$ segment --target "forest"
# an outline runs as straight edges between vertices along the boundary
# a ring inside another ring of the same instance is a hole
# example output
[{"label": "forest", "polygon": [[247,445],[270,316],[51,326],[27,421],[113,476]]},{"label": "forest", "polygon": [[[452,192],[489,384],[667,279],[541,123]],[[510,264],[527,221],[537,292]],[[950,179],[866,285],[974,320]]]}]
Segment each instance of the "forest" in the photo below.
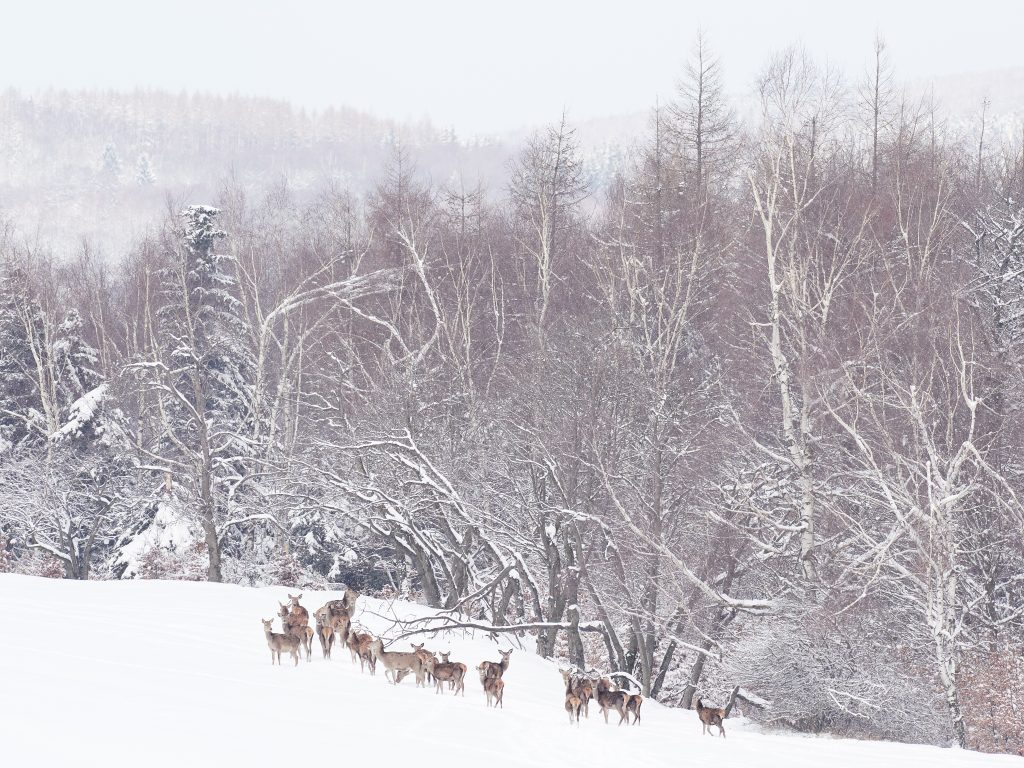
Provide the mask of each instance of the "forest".
[{"label": "forest", "polygon": [[467,174],[423,173],[414,147],[395,141],[378,178],[364,189],[333,184],[300,196],[283,181],[254,193],[227,174],[209,200],[168,195],[167,214],[115,255],[48,245],[0,217],[0,571],[69,579],[182,579],[308,587],[343,583],[372,596],[412,598],[448,611],[449,622],[531,637],[537,654],[630,675],[644,696],[690,709],[698,692],[740,690],[750,716],[775,727],[1018,753],[1024,749],[1024,424],[1024,141],[992,128],[984,104],[970,129],[950,126],[936,101],[905,96],[878,43],[869,74],[850,82],[793,47],[771,57],[753,87],[754,108],[739,111],[724,92],[720,61],[698,42],[671,101],[652,108],[649,126],[598,184],[568,115],[529,136],[493,187]]}]

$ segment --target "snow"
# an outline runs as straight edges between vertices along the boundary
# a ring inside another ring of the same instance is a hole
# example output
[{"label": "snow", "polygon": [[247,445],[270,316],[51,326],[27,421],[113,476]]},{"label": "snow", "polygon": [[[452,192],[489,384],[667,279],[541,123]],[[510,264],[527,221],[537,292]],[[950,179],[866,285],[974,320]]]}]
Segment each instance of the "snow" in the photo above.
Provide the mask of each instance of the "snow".
[{"label": "snow", "polygon": [[[495,642],[463,632],[425,640],[428,649],[447,651],[471,668],[464,699],[416,688],[412,677],[396,687],[387,683],[380,669],[376,677],[361,674],[343,647],[325,662],[315,641],[312,664],[271,666],[260,620],[273,616],[288,587],[255,589],[203,583],[147,581],[73,582],[0,574],[4,622],[0,674],[4,682],[4,757],[10,765],[101,764],[105,766],[211,765],[226,758],[226,765],[269,766],[310,762],[325,746],[331,763],[365,765],[445,765],[453,768],[517,766],[745,766],[803,768],[899,765],[903,768],[939,768],[1021,766],[1019,758],[921,746],[762,734],[739,719],[726,721],[727,740],[703,736],[695,713],[645,702],[639,727],[606,725],[593,704],[590,719],[571,726],[564,711],[562,682],[556,664],[538,658],[507,635]],[[511,641],[515,649],[506,675],[504,710],[488,710],[474,667],[483,659],[495,660]],[[355,621],[378,633],[393,628],[393,618],[430,615],[422,606],[360,598]],[[341,592],[306,593],[301,603],[311,611]],[[396,643],[392,649],[409,649],[408,640]]]},{"label": "snow", "polygon": [[69,409],[68,421],[58,430],[50,436],[51,441],[74,436],[81,433],[82,429],[92,421],[105,396],[107,385],[103,383],[83,395],[72,403]]},{"label": "snow", "polygon": [[119,560],[127,565],[121,578],[133,578],[141,571],[143,555],[154,548],[166,552],[183,553],[194,547],[200,536],[199,531],[185,518],[181,515],[172,503],[162,501],[157,503],[157,509],[153,519],[147,527],[122,547]]}]

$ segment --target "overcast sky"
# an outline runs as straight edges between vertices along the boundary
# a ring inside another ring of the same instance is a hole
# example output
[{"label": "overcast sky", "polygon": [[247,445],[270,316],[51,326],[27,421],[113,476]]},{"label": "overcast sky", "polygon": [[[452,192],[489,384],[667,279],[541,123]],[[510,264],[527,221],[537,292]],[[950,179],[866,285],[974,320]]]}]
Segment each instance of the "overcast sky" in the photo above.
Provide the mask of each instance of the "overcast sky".
[{"label": "overcast sky", "polygon": [[428,117],[439,126],[453,126],[460,135],[506,129],[554,120],[565,105],[576,120],[642,110],[668,95],[699,28],[703,28],[723,61],[729,89],[742,93],[772,51],[800,41],[814,56],[858,75],[865,69],[876,30],[886,38],[897,73],[904,79],[1023,66],[1020,38],[1024,17],[1024,0],[991,0],[912,2],[865,0],[850,2],[780,0],[691,2],[511,0],[507,2],[432,0],[393,2],[297,2],[253,0],[176,0],[169,2],[93,0],[60,3],[28,0],[4,5],[0,30],[0,84],[30,90],[46,86],[120,88],[140,86],[274,96],[307,106],[348,105],[397,119]]}]

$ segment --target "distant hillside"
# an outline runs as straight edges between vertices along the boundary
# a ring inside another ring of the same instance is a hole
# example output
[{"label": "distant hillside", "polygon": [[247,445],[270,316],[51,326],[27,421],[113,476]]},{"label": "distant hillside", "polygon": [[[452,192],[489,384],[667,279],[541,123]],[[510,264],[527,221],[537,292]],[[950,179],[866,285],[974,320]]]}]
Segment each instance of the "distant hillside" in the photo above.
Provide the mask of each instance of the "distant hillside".
[{"label": "distant hillside", "polygon": [[[506,183],[508,162],[533,128],[524,126],[486,137],[462,137],[426,122],[399,123],[346,107],[312,112],[278,100],[235,95],[223,96],[158,91],[47,91],[28,95],[12,89],[0,93],[0,218],[12,221],[24,236],[64,251],[74,249],[85,239],[111,257],[164,213],[169,202],[210,202],[228,177],[254,195],[285,182],[299,199],[333,185],[361,195],[374,187],[398,143],[408,149],[421,175],[437,183],[459,175],[497,191]],[[933,92],[953,131],[970,136],[979,128],[982,98],[990,98],[987,133],[993,140],[1019,138],[1024,127],[1024,67],[999,71],[950,75],[906,84],[911,96]],[[591,118],[575,121],[590,179],[597,190],[610,178],[649,125],[648,111]],[[749,92],[737,100],[738,114],[755,116],[754,96]]]},{"label": "distant hillside", "polygon": [[227,176],[254,192],[285,181],[300,196],[332,184],[360,193],[373,186],[399,141],[409,149],[421,173],[439,181],[461,171],[471,178],[500,182],[511,149],[498,139],[462,140],[429,124],[399,124],[346,108],[309,112],[280,101],[248,97],[175,94],[160,91],[108,92],[51,91],[30,95],[10,90],[0,94],[0,213],[15,221],[21,230],[60,247],[71,247],[85,235],[107,250],[119,248],[150,223],[165,207],[168,196],[194,201],[211,199]]}]

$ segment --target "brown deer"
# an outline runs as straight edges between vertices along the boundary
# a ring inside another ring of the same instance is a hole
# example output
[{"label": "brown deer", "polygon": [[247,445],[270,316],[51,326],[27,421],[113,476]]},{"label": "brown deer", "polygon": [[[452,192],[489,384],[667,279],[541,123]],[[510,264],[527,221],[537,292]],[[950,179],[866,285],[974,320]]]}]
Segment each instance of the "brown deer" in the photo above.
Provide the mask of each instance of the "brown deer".
[{"label": "brown deer", "polygon": [[327,603],[316,611],[314,615],[316,620],[317,634],[320,640],[325,660],[331,658],[331,653],[336,635],[341,643],[346,643],[349,635],[350,623],[349,607],[345,600],[334,600]]},{"label": "brown deer", "polygon": [[438,664],[438,659],[434,653],[425,649],[423,643],[417,645],[412,643],[413,652],[419,657],[424,669],[424,677],[428,683],[433,684],[434,678],[431,671],[434,664]]},{"label": "brown deer", "polygon": [[503,680],[499,677],[487,677],[484,681],[484,689],[488,707],[492,706],[492,701],[495,708],[501,707],[503,710],[503,690],[505,685]]},{"label": "brown deer", "polygon": [[468,668],[464,663],[458,662],[449,662],[450,653],[441,653],[442,663],[451,663],[458,671],[456,675],[455,673],[450,681],[450,687],[454,690],[456,696],[461,691],[465,696],[464,684],[465,678],[468,672]]},{"label": "brown deer", "polygon": [[347,644],[351,654],[353,663],[358,659],[363,672],[366,666],[370,667],[371,676],[375,675],[376,659],[371,652],[369,647],[373,640],[372,634],[366,633],[361,633],[354,631],[349,633]]},{"label": "brown deer", "polygon": [[565,709],[569,716],[570,724],[574,721],[579,722],[580,711],[582,704],[580,698],[571,692],[567,692],[565,700]]},{"label": "brown deer", "polygon": [[280,656],[282,651],[288,651],[293,658],[296,666],[299,664],[299,648],[300,642],[298,638],[288,634],[276,633],[272,631],[272,627],[273,619],[269,620],[261,620],[263,625],[266,639],[271,652],[272,664],[273,665],[276,657],[277,665],[281,664]]},{"label": "brown deer", "polygon": [[502,658],[500,662],[483,661],[477,668],[482,682],[489,678],[495,678],[500,679],[509,666],[509,658],[514,649],[510,649],[507,651],[498,651]]},{"label": "brown deer", "polygon": [[301,592],[296,596],[288,594],[290,608],[292,612],[297,618],[304,619],[307,626],[309,622],[309,613],[299,602],[302,597]]},{"label": "brown deer", "polygon": [[449,681],[457,696],[460,690],[464,694],[464,677],[466,670],[465,664],[449,661],[449,653],[441,653],[442,661],[438,662],[432,653],[424,664],[426,672],[434,678],[436,693],[443,694],[444,683]]},{"label": "brown deer", "polygon": [[415,674],[418,685],[422,684],[423,676],[423,666],[419,656],[413,652],[390,652],[384,651],[382,642],[379,638],[372,641],[369,645],[370,650],[374,655],[385,667],[385,674],[394,684],[398,684],[405,675],[410,672]]},{"label": "brown deer", "polygon": [[354,617],[356,606],[356,602],[361,593],[347,586],[342,601],[344,605],[345,611],[350,620]]},{"label": "brown deer", "polygon": [[589,701],[594,697],[594,691],[592,682],[584,675],[578,675],[569,670],[562,670],[561,673],[566,686],[566,695],[572,694],[580,700],[581,707],[585,716],[589,719]]},{"label": "brown deer", "polygon": [[632,713],[634,717],[633,724],[638,724],[640,717],[640,708],[643,702],[643,697],[639,694],[631,694],[625,703],[625,709],[627,716],[627,724],[629,724],[628,714]]},{"label": "brown deer", "polygon": [[308,626],[308,612],[305,620],[293,613],[289,605],[279,603],[280,607],[279,615],[285,633],[295,637],[299,640],[301,647],[305,649],[307,661],[311,661],[312,639],[314,635],[314,630]]},{"label": "brown deer", "polygon": [[608,713],[609,709],[613,709],[620,714],[619,726],[626,718],[626,703],[631,695],[621,690],[612,690],[611,681],[607,678],[601,678],[598,683],[596,696],[598,704],[604,716],[607,725],[608,722]]},{"label": "brown deer", "polygon": [[726,707],[722,708],[705,707],[700,696],[696,700],[695,708],[702,725],[702,733],[712,735],[711,727],[717,726],[722,737],[725,738],[725,734],[723,722],[729,715],[739,692],[739,688],[737,685],[733,690]]}]

